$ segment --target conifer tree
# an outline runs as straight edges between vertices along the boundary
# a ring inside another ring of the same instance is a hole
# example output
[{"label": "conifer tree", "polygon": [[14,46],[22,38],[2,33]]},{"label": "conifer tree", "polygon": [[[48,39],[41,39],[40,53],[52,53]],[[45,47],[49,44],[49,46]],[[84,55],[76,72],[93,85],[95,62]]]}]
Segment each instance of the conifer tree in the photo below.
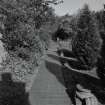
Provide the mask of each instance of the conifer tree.
[{"label": "conifer tree", "polygon": [[88,69],[90,69],[95,66],[95,65],[97,61],[98,57],[100,57],[100,52],[102,43],[102,39],[101,39],[97,25],[97,23],[94,16],[91,12],[88,7],[88,5],[85,5],[83,9],[80,12],[80,13],[77,24],[77,34],[74,39],[72,45],[72,49],[75,54],[80,61],[82,65]]}]

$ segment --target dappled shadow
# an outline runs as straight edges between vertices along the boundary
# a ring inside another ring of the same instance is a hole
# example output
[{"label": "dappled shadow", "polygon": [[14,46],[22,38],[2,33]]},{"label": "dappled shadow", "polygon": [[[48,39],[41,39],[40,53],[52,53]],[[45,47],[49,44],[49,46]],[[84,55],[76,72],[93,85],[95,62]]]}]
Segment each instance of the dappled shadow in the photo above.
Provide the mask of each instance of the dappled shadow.
[{"label": "dappled shadow", "polygon": [[64,86],[65,86],[62,74],[61,66],[55,63],[51,62],[50,62],[46,60],[45,63],[46,67],[50,73],[51,72],[54,76],[55,75],[58,81]]}]

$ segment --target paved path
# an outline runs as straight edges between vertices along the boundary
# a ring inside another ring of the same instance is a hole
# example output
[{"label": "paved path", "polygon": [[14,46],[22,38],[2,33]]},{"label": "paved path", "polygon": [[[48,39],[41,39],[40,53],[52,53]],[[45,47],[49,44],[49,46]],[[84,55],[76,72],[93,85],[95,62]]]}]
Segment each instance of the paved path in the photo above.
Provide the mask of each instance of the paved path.
[{"label": "paved path", "polygon": [[57,64],[59,63],[55,61],[47,56],[45,56],[44,55],[43,62],[40,67],[39,72],[37,75],[37,76],[34,81],[30,94],[30,101],[32,105],[71,105],[70,100],[67,94],[66,95],[64,84],[62,75],[61,71],[61,67]]}]

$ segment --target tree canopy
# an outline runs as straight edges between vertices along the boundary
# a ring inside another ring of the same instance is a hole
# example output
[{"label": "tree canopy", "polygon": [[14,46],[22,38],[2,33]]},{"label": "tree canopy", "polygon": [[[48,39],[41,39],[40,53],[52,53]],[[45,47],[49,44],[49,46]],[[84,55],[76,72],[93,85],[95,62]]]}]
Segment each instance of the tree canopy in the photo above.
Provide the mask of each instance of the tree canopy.
[{"label": "tree canopy", "polygon": [[14,50],[18,47],[32,47],[33,40],[34,39],[30,37],[38,37],[36,33],[38,29],[40,29],[41,26],[47,23],[53,19],[54,19],[55,16],[53,8],[49,5],[52,4],[57,4],[60,2],[57,0],[48,1],[42,0],[1,0],[0,3],[0,14],[5,17],[4,21],[3,22],[5,29],[3,29],[3,41],[7,50]]}]

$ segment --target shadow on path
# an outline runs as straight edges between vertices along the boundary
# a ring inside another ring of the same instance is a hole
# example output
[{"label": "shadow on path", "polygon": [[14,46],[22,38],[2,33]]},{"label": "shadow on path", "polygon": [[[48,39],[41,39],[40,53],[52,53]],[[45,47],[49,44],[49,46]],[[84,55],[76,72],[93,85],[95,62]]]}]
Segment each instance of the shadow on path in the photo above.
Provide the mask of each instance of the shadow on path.
[{"label": "shadow on path", "polygon": [[50,72],[54,75],[55,75],[58,81],[64,86],[65,86],[63,77],[61,69],[61,66],[57,64],[46,60],[45,63],[46,67],[49,71]]}]

